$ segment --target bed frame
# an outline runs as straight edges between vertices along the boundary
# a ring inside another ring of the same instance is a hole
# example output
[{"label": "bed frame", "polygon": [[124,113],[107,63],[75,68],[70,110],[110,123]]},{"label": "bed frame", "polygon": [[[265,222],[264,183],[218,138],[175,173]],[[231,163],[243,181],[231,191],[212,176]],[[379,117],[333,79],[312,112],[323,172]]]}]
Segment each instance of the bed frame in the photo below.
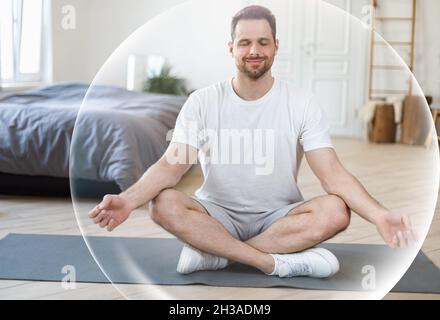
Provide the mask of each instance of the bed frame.
[{"label": "bed frame", "polygon": [[[63,178],[43,176],[39,176],[17,175],[0,172],[0,195],[40,196],[57,197],[71,197],[70,182],[68,178]],[[80,179],[76,179],[73,183],[75,197],[88,198],[100,198],[106,194],[117,194],[122,192],[115,182],[102,182]]]}]

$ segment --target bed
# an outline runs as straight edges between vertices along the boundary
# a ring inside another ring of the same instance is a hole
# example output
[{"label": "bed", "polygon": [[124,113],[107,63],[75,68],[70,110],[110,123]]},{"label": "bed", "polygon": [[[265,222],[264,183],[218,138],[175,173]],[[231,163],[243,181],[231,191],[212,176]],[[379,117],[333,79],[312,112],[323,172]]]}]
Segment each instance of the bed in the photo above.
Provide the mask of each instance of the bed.
[{"label": "bed", "polygon": [[[161,157],[168,144],[167,134],[173,128],[178,114],[187,98],[182,96],[127,91],[123,88],[108,86],[94,86],[89,89],[89,85],[78,83],[62,83],[35,89],[22,93],[5,96],[0,101],[0,194],[41,195],[65,196],[70,194],[69,177],[73,179],[73,184],[75,195],[99,197],[106,193],[116,193],[126,189],[140,178],[143,172]],[[69,157],[71,146],[73,154]],[[87,97],[81,105],[87,92]]]}]

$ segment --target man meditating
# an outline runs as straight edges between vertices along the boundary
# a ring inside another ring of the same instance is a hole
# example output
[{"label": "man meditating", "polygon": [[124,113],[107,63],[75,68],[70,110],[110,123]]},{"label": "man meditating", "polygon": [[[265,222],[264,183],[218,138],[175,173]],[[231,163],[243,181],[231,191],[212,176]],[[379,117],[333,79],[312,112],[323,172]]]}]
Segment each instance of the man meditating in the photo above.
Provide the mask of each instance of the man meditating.
[{"label": "man meditating", "polygon": [[[338,259],[329,251],[315,246],[348,228],[351,210],[376,226],[384,241],[391,247],[403,247],[415,240],[408,216],[389,211],[372,198],[358,180],[343,167],[334,151],[329,134],[329,126],[323,113],[313,96],[289,83],[273,77],[271,70],[279,45],[276,35],[275,16],[267,9],[260,6],[249,6],[238,12],[233,18],[231,26],[231,40],[227,46],[236,66],[236,73],[233,78],[196,91],[190,95],[179,114],[170,144],[163,156],[145,172],[138,182],[119,195],[108,195],[88,214],[95,224],[110,231],[125,221],[133,210],[148,203],[151,216],[154,221],[185,243],[177,267],[179,273],[185,274],[200,270],[217,270],[225,267],[232,261],[252,266],[269,275],[284,277],[302,276],[319,277],[330,277],[339,270]],[[300,162],[304,154],[313,172],[318,178],[327,194],[305,201],[296,183]],[[199,157],[205,181],[192,198],[173,188]]]}]

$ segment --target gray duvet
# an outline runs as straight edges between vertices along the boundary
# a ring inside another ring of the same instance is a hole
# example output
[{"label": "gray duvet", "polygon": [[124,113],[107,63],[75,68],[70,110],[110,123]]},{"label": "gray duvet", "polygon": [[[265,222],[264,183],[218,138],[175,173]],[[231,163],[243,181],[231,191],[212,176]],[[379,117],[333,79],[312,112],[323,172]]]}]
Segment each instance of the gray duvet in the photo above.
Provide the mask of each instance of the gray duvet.
[{"label": "gray duvet", "polygon": [[24,93],[7,96],[0,100],[0,172],[25,175],[38,175],[58,177],[69,177],[69,153],[72,145],[70,176],[75,178],[108,182],[116,182],[121,189],[125,190],[138,179],[146,169],[159,159],[168,145],[167,134],[174,126],[178,114],[186,99],[180,96],[133,92],[118,87],[96,86],[91,88],[81,109],[81,104],[88,89],[88,85],[71,83],[43,87]]}]

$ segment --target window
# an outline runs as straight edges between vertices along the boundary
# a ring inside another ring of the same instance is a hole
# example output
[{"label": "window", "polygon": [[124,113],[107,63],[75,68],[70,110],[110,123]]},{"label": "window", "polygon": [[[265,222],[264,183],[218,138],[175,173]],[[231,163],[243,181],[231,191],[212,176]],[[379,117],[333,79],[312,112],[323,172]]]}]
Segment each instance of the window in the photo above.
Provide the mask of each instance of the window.
[{"label": "window", "polygon": [[39,82],[44,80],[45,59],[43,58],[45,43],[44,35],[48,33],[44,30],[44,17],[45,7],[47,0],[0,0],[0,82],[2,85],[7,84],[25,82]]}]

